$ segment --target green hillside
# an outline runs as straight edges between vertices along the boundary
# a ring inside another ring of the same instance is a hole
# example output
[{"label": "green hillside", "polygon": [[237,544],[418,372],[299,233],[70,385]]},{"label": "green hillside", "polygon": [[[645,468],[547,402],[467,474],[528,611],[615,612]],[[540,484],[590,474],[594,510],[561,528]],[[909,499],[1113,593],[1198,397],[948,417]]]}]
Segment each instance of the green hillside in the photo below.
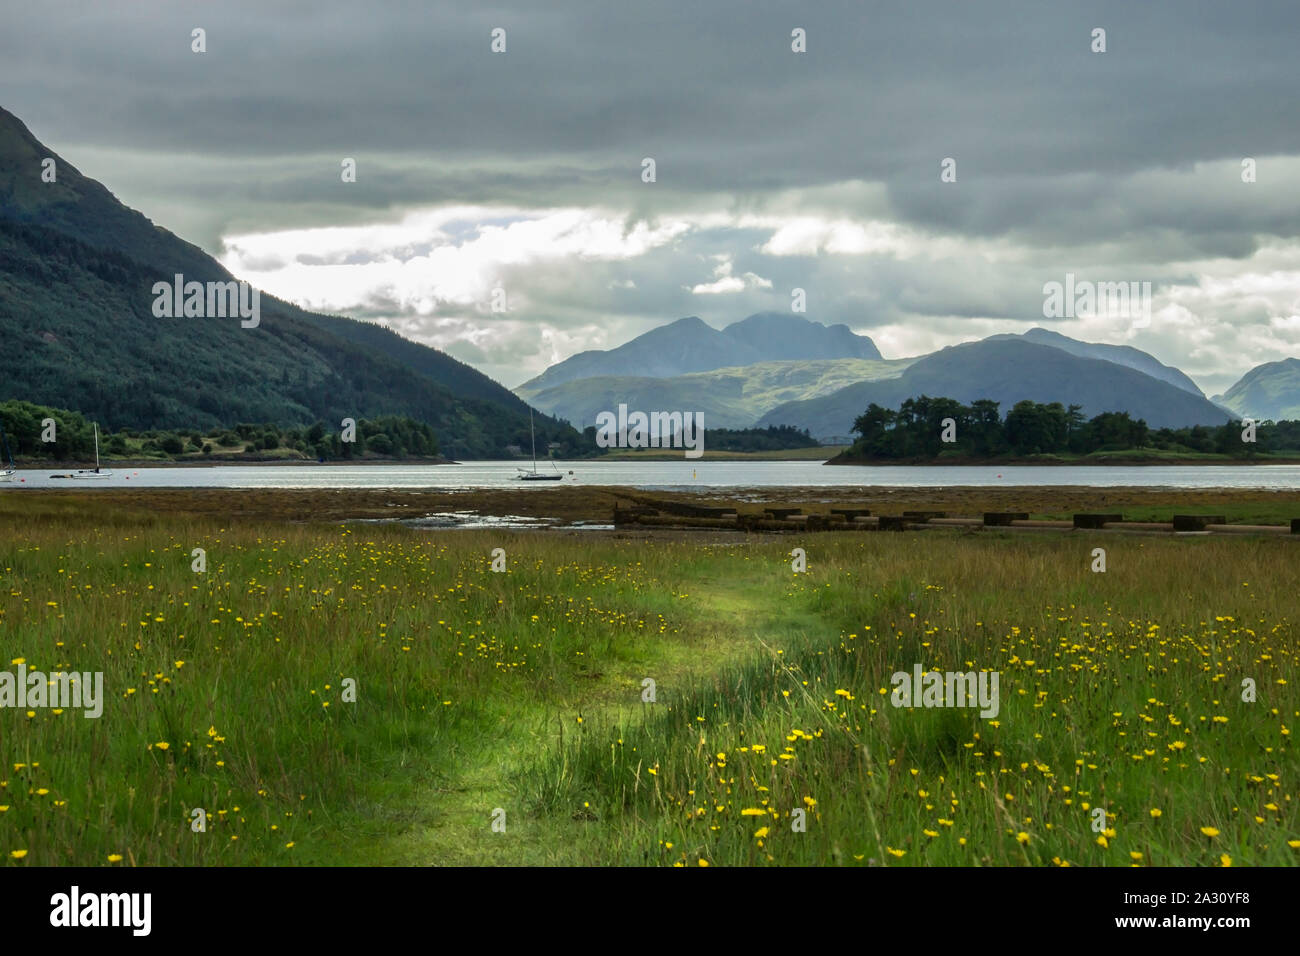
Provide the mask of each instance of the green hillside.
[{"label": "green hillside", "polygon": [[[263,294],[260,323],[244,329],[237,318],[156,318],[152,285],[182,272],[186,281],[228,281],[231,275],[209,256],[117,202],[106,189],[57,158],[57,183],[42,183],[40,158],[53,155],[12,115],[0,109],[0,331],[0,397],[74,409],[99,422],[102,429],[208,429],[245,422],[267,422],[290,427],[398,414],[433,426],[444,455],[465,458],[505,456],[506,445],[529,445],[528,407],[504,387],[441,352],[400,338],[389,330],[344,318],[314,315]],[[541,416],[536,421],[538,442],[560,442],[562,454],[578,454],[586,447],[581,436],[566,425]]]},{"label": "green hillside", "polygon": [[1300,359],[1288,358],[1283,360],[1260,365],[1248,372],[1221,397],[1219,403],[1241,415],[1259,420],[1270,419],[1276,421],[1300,419]]}]

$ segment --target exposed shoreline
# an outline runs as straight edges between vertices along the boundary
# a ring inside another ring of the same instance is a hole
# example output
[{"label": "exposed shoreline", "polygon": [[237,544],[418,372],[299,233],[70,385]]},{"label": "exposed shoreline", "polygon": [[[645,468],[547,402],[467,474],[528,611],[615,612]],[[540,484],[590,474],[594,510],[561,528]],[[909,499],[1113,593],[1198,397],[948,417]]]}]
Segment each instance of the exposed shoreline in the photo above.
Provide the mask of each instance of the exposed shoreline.
[{"label": "exposed shoreline", "polygon": [[0,488],[0,510],[35,518],[94,503],[147,514],[172,513],[236,521],[307,523],[367,519],[413,519],[446,512],[471,512],[486,516],[514,516],[556,519],[555,530],[582,523],[611,522],[615,506],[628,507],[657,499],[734,508],[739,512],[761,514],[765,506],[801,507],[805,513],[824,513],[835,507],[870,507],[874,513],[901,513],[903,509],[941,510],[956,516],[1001,511],[1027,512],[1034,517],[1067,517],[1073,512],[1122,512],[1130,519],[1150,520],[1161,513],[1213,511],[1247,523],[1277,523],[1300,515],[1300,491],[1239,488],[1196,489],[1085,486],[805,487],[726,488],[707,491],[645,491],[629,487],[572,485],[529,489],[387,489],[73,488]]}]

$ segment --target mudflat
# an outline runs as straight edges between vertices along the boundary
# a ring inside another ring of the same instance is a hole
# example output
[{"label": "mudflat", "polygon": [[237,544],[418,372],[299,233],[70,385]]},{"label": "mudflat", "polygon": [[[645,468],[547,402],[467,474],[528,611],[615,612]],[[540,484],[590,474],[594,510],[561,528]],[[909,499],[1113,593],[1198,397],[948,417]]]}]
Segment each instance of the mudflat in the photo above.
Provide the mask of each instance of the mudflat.
[{"label": "mudflat", "polygon": [[721,488],[698,491],[648,491],[626,487],[567,485],[560,487],[449,490],[371,489],[220,489],[216,488],[8,489],[0,491],[0,512],[14,512],[18,498],[23,498],[22,515],[82,513],[87,505],[111,505],[111,511],[204,516],[233,520],[338,521],[356,518],[413,518],[439,512],[468,511],[484,515],[553,518],[562,523],[610,521],[615,507],[669,501],[735,508],[740,514],[758,514],[775,505],[800,508],[807,514],[829,513],[831,509],[859,505],[876,513],[900,513],[905,510],[935,510],[958,516],[998,511],[1028,512],[1032,518],[1067,518],[1076,511],[1122,512],[1128,521],[1166,520],[1175,513],[1215,512],[1225,514],[1230,522],[1283,524],[1300,515],[1300,491],[1257,489],[1168,489],[1132,487],[1054,487],[1050,486],[917,488],[878,486],[860,487]]}]

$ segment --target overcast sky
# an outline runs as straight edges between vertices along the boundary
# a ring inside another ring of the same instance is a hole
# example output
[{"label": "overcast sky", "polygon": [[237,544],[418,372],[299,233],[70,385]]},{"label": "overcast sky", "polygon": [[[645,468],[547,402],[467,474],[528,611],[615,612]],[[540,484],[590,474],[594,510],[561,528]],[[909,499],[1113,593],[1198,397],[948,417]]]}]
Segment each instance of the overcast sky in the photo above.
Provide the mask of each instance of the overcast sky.
[{"label": "overcast sky", "polygon": [[[912,355],[990,334],[1046,326],[1081,339],[1133,345],[1183,369],[1213,395],[1254,365],[1300,352],[1300,3],[1280,2],[795,2],[754,0],[482,3],[223,0],[219,2],[0,0],[0,101],[64,158],[151,219],[211,252],[240,277],[309,308],[380,321],[514,386],[577,350],[613,347],[657,325],[694,314],[718,328],[760,310],[790,310],[792,288],[807,290],[807,317],[870,335],[887,358]],[[1069,274],[1092,281],[1151,281],[1154,300],[1149,328],[1128,318],[1045,319],[1043,285]],[[342,159],[356,159],[356,183],[342,182]],[[192,52],[192,29],[205,29],[207,53]],[[940,182],[943,159],[956,160],[956,182]],[[504,288],[508,312],[492,312],[493,289]],[[806,53],[792,51],[792,30],[806,30]],[[641,181],[645,157],[655,159],[657,182]],[[1256,183],[1241,181],[1245,158],[1256,160]],[[505,29],[505,53],[493,53],[491,32]],[[1104,28],[1106,52],[1093,52],[1093,29]]]}]

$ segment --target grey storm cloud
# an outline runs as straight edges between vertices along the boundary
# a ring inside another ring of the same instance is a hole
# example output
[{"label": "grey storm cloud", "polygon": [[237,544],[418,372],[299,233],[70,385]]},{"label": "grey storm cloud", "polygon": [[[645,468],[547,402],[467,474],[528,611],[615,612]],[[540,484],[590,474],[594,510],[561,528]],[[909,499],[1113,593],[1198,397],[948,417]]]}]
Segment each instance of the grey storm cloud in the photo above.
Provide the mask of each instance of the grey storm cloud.
[{"label": "grey storm cloud", "polygon": [[[369,291],[350,311],[446,349],[514,385],[569,349],[612,346],[661,322],[696,313],[717,326],[762,309],[787,307],[791,287],[808,288],[810,316],[919,348],[1042,322],[1042,284],[1068,271],[1147,280],[1190,295],[1209,261],[1245,263],[1274,241],[1290,251],[1271,267],[1289,275],[1300,239],[1300,125],[1295,48],[1300,9],[1294,2],[817,2],[719,0],[715,2],[373,3],[232,0],[211,4],[4,1],[0,80],[5,102],[44,142],[156,221],[221,256],[233,236],[400,221],[409,210],[450,205],[527,209],[598,208],[653,225],[682,220],[690,229],[632,255],[503,262],[495,278],[524,293],[529,315],[502,318],[460,301],[441,300],[430,316],[385,287]],[[1202,335],[1156,325],[1134,342],[1219,388],[1277,348],[1297,347],[1300,329],[1270,321],[1298,308],[1198,299]],[[806,240],[774,252],[775,221],[799,217],[894,224],[908,252]],[[302,266],[428,255],[417,235],[387,248],[282,253]],[[691,293],[714,281],[719,253],[743,286],[725,294]],[[338,178],[341,157],[357,159],[358,180],[344,189]],[[1245,187],[1238,172],[1243,157],[1259,160],[1258,182]],[[1272,328],[1244,348],[1231,328]],[[956,159],[957,183],[939,184],[940,160]],[[657,183],[640,182],[641,158],[657,160]],[[807,30],[807,54],[790,52],[792,29]],[[491,53],[489,32],[506,29],[507,53]],[[190,30],[206,30],[207,53],[190,52]],[[1106,53],[1090,51],[1090,32],[1106,29]],[[453,242],[486,235],[469,225]]]}]

